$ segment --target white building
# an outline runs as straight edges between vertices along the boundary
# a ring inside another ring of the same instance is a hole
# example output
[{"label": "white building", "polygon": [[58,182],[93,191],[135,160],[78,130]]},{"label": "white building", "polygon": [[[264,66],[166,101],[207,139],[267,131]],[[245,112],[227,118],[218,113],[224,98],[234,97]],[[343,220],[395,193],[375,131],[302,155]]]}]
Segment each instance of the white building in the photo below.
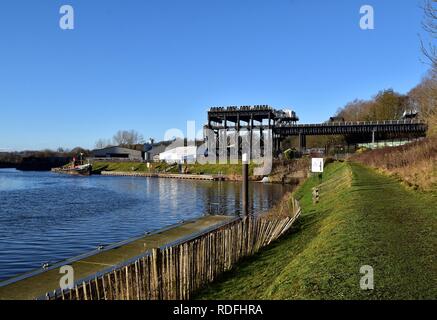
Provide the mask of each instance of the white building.
[{"label": "white building", "polygon": [[166,151],[159,154],[159,159],[160,161],[164,161],[168,163],[175,163],[173,162],[181,163],[185,161],[185,160],[191,162],[195,162],[197,157],[197,147],[195,146],[188,146],[184,147],[177,147],[173,149],[169,150]]}]

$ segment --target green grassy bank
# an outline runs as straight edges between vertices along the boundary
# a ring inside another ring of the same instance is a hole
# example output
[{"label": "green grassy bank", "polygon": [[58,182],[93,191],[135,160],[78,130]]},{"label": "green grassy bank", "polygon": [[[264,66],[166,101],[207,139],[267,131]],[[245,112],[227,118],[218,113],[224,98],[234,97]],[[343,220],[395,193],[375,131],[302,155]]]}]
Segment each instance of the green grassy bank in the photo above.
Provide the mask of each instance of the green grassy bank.
[{"label": "green grassy bank", "polygon": [[[98,173],[102,171],[136,172],[140,172],[179,173],[179,169],[177,165],[168,164],[163,162],[157,163],[150,163],[149,169],[145,163],[125,162],[93,162],[93,173]],[[225,165],[213,164],[200,164],[196,163],[187,165],[187,173],[194,174],[220,174],[232,176],[236,176],[241,175],[242,169],[242,164],[229,164]],[[252,163],[249,167],[250,174],[252,175],[254,166]]]},{"label": "green grassy bank", "polygon": [[[306,181],[297,191],[296,196],[301,202],[303,213],[290,234],[258,254],[244,261],[218,281],[198,294],[197,299],[420,299],[437,297],[437,267],[435,261],[437,254],[437,200],[436,193],[421,193],[407,189],[394,179],[377,173],[370,169],[357,164],[343,163],[332,163],[326,169],[321,186],[321,200],[319,204],[313,205],[310,190],[321,182],[314,178]],[[364,291],[360,289],[359,282],[362,276],[359,271],[362,265],[371,265],[374,269],[374,291]]]}]

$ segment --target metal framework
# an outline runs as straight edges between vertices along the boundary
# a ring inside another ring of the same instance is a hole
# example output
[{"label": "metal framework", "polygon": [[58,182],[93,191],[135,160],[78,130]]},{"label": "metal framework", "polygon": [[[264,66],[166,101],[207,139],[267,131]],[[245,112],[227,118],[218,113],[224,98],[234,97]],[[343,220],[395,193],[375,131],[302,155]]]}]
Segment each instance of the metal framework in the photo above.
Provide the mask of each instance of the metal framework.
[{"label": "metal framework", "polygon": [[343,135],[372,134],[372,140],[375,141],[375,134],[380,133],[392,133],[396,134],[409,133],[413,133],[426,136],[427,124],[423,121],[413,119],[358,122],[331,122],[316,124],[296,124],[299,120],[295,112],[284,110],[276,110],[271,107],[266,105],[261,106],[223,107],[217,107],[211,108],[208,112],[208,124],[204,127],[214,131],[218,142],[220,132],[231,130],[236,131],[239,137],[241,130],[249,130],[250,138],[250,144],[252,147],[252,137],[254,131],[259,131],[262,138],[263,130],[272,130],[274,152],[279,152],[281,147],[281,143],[287,136],[299,136],[299,150],[306,148],[306,135]]}]

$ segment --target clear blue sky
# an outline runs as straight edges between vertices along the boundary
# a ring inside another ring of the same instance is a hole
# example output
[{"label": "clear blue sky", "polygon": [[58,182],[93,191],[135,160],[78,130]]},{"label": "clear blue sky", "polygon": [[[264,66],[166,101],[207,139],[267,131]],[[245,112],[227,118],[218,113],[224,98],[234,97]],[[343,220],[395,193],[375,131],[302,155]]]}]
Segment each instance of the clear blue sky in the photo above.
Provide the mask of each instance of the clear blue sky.
[{"label": "clear blue sky", "polygon": [[[420,60],[419,38],[421,17],[420,0],[313,0],[116,0],[87,0],[43,1],[1,0],[0,6],[0,149],[17,150],[83,146],[91,149],[98,138],[110,138],[118,129],[135,129],[148,138],[162,139],[165,131],[171,128],[185,129],[187,120],[196,120],[199,130],[206,119],[206,111],[209,106],[268,104],[275,107],[293,107],[304,122],[324,121],[339,108],[355,98],[369,98],[383,88],[392,88],[404,94],[419,82],[427,68]],[[71,4],[75,10],[75,30],[67,31],[59,29],[59,10],[62,4]],[[365,32],[359,28],[360,6],[371,3],[375,10],[375,30]]]}]

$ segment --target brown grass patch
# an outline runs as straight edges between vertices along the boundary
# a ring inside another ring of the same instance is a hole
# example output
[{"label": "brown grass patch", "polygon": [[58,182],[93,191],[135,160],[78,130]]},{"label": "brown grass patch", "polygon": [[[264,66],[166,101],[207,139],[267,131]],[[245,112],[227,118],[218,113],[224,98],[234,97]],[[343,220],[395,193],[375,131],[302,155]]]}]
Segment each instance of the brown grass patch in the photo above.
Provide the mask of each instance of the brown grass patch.
[{"label": "brown grass patch", "polygon": [[351,159],[364,164],[381,170],[387,173],[395,175],[412,187],[426,191],[437,190],[437,137],[434,136],[411,144],[394,148],[386,148],[369,151],[359,155],[354,155]]},{"label": "brown grass patch", "polygon": [[287,192],[279,202],[272,208],[268,211],[263,214],[262,217],[268,219],[273,218],[277,218],[292,217],[296,214],[297,208],[294,207],[293,194],[292,192]]}]

